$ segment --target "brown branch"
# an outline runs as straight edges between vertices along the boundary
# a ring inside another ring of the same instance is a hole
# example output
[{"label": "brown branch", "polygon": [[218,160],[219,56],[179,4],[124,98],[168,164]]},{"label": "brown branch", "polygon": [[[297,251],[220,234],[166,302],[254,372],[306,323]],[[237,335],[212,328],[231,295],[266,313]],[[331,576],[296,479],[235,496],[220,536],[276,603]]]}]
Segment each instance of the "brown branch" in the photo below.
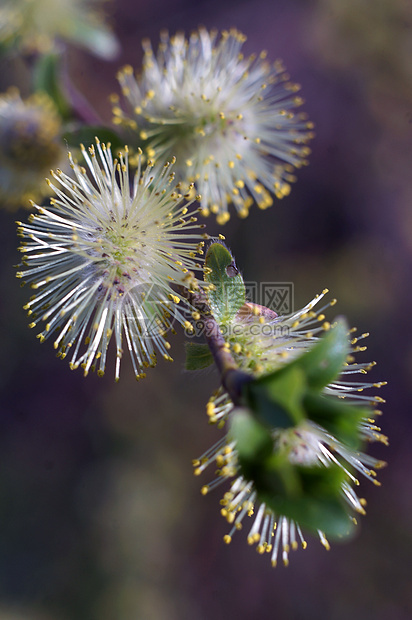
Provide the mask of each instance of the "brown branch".
[{"label": "brown branch", "polygon": [[221,379],[222,385],[229,395],[235,405],[240,406],[243,404],[242,397],[242,391],[244,384],[252,380],[252,376],[240,370],[223,336],[218,324],[212,314],[208,305],[204,293],[191,293],[185,289],[184,293],[190,304],[200,313],[200,320],[203,324],[203,328],[202,332],[211,352]]}]

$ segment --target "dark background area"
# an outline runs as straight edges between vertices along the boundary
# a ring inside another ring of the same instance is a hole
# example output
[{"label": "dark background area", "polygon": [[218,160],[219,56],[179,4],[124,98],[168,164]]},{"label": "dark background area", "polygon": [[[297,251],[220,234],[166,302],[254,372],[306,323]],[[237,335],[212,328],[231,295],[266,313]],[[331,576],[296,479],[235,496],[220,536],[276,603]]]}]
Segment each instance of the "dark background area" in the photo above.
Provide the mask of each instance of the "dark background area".
[{"label": "dark background area", "polygon": [[[112,4],[112,24],[123,46],[121,58],[108,63],[70,47],[67,65],[74,83],[107,124],[111,118],[108,96],[119,89],[114,74],[126,62],[138,67],[142,59],[141,39],[149,36],[156,45],[161,28],[189,31],[201,24],[222,29],[235,26],[247,35],[246,54],[266,49],[270,59],[282,58],[293,80],[301,84],[306,110],[317,127],[309,167],[301,169],[291,195],[264,212],[254,208],[246,221],[233,217],[222,231],[247,281],[294,282],[296,310],[327,286],[339,302],[332,310],[347,316],[351,324],[371,334],[361,361],[377,360],[370,379],[390,382],[379,394],[387,399],[380,422],[391,446],[371,445],[370,453],[390,463],[380,474],[381,489],[363,480],[360,494],[368,499],[367,516],[361,519],[355,538],[326,552],[315,538],[308,538],[308,550],[291,553],[289,568],[273,568],[246,543],[246,530],[238,533],[229,547],[221,540],[229,528],[219,513],[220,492],[201,497],[200,487],[209,477],[193,478],[191,461],[215,441],[220,434],[206,423],[205,404],[218,380],[212,372],[188,374],[183,371],[183,337],[174,336],[172,352],[175,364],[161,363],[137,384],[126,358],[119,384],[114,384],[110,367],[103,379],[70,371],[67,363],[56,359],[51,341],[40,346],[22,308],[30,293],[14,277],[18,256],[13,213],[0,212],[0,620],[268,620],[359,620],[410,620],[412,614],[411,380],[412,370],[411,308],[412,226],[412,12],[410,0],[263,0],[249,1],[119,0]],[[3,91],[14,77],[2,72]],[[207,220],[209,233],[220,232],[213,220]],[[27,217],[22,209],[15,217]]]}]

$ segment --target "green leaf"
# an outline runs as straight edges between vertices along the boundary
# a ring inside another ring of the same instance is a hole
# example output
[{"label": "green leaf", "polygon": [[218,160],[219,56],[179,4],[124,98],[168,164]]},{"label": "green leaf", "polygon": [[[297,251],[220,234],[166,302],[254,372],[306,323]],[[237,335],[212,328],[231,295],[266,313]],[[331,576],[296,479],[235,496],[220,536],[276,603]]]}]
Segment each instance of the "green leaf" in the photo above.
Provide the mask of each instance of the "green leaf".
[{"label": "green leaf", "polygon": [[273,449],[273,441],[269,432],[264,426],[254,419],[247,409],[239,409],[235,410],[231,420],[229,433],[230,439],[236,441],[236,449],[238,453],[239,459],[252,464],[261,462],[266,457],[270,455]]},{"label": "green leaf", "polygon": [[259,498],[278,515],[283,515],[296,522],[304,528],[311,529],[314,533],[320,530],[330,537],[338,538],[349,536],[355,527],[349,516],[346,508],[342,502],[338,497],[315,497],[304,496],[296,500],[280,497],[276,497],[270,494],[260,493]]},{"label": "green leaf", "polygon": [[307,386],[305,374],[300,367],[290,365],[278,371],[251,381],[244,386],[243,395],[248,405],[257,419],[272,428],[287,428],[296,425],[305,418],[302,402]]},{"label": "green leaf", "polygon": [[45,54],[39,56],[33,71],[33,85],[35,90],[45,92],[53,101],[61,117],[65,119],[69,118],[70,114],[70,106],[63,92],[60,82],[60,54],[56,53]]},{"label": "green leaf", "polygon": [[346,505],[342,497],[342,485],[346,478],[346,473],[339,465],[331,464],[327,467],[318,465],[306,465],[290,462],[289,449],[276,448],[276,440],[268,428],[253,417],[247,409],[236,409],[232,417],[229,438],[235,441],[240,472],[246,480],[252,481],[257,492],[259,501],[265,503],[267,507],[272,509],[277,516],[282,515],[315,532],[320,530],[333,537],[341,537],[350,534],[353,525]]},{"label": "green leaf", "polygon": [[112,129],[102,126],[88,126],[78,126],[72,129],[66,131],[63,135],[69,146],[78,148],[80,144],[84,144],[86,148],[95,143],[96,136],[101,142],[106,144],[110,143],[113,152],[124,151],[125,145],[121,138]]},{"label": "green leaf", "polygon": [[290,363],[277,370],[247,384],[244,389],[244,395],[247,402],[257,417],[273,427],[285,428],[301,421],[305,416],[302,400],[308,390],[314,393],[320,391],[336,378],[341,372],[349,350],[347,334],[348,330],[346,323],[341,320],[311,349]]},{"label": "green leaf", "polygon": [[209,248],[206,254],[205,263],[206,268],[205,281],[211,284],[213,288],[208,291],[208,299],[211,311],[215,319],[220,326],[232,322],[237,312],[245,304],[245,288],[242,276],[236,267],[233,257],[227,248],[221,243],[213,243]]},{"label": "green leaf", "polygon": [[[314,531],[320,530],[333,537],[345,536],[350,533],[352,526],[347,507],[342,499],[342,485],[346,477],[345,471],[337,465],[332,465],[325,467],[316,465],[310,467],[290,463],[285,454],[277,453],[260,463],[254,472],[254,482],[259,498],[278,515],[283,515]],[[250,462],[245,467],[250,470]]]},{"label": "green leaf", "polygon": [[309,387],[319,391],[333,381],[341,372],[347,356],[349,352],[348,331],[346,320],[340,319],[332,329],[324,335],[316,345],[309,351],[305,353],[295,360],[291,365],[296,365],[303,369],[306,375]]},{"label": "green leaf", "polygon": [[341,487],[345,477],[343,470],[337,466],[322,467],[318,466],[310,467],[295,466],[288,463],[289,468],[293,470],[295,481],[294,487],[284,487],[282,494],[277,491],[279,478],[281,473],[283,481],[286,480],[286,471],[266,470],[265,485],[261,483],[257,485],[260,500],[265,502],[276,514],[281,514],[314,531],[321,530],[327,535],[336,537],[348,535],[352,528],[347,508],[342,500],[341,493]]},{"label": "green leaf", "polygon": [[343,401],[330,396],[310,392],[304,396],[304,407],[309,419],[321,426],[351,449],[357,449],[360,445],[359,425],[361,421],[367,418],[369,414],[368,410]]},{"label": "green leaf", "polygon": [[186,342],[185,347],[186,352],[185,369],[189,371],[203,369],[208,367],[215,362],[207,344],[200,344],[196,343]]}]

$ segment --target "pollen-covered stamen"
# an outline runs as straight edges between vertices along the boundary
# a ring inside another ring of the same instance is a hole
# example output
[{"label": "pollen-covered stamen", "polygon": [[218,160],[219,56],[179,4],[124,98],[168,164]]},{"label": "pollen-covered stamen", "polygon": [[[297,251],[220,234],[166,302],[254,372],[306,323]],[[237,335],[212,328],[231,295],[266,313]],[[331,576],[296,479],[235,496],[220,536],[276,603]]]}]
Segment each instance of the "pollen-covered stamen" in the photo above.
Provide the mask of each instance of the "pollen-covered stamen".
[{"label": "pollen-covered stamen", "polygon": [[316,341],[319,334],[330,329],[330,324],[326,321],[323,312],[328,306],[334,305],[335,299],[316,311],[312,310],[326,293],[326,288],[322,294],[317,296],[300,311],[289,315],[278,316],[272,310],[248,303],[238,313],[233,324],[233,329],[229,329],[228,340],[233,348],[234,357],[241,368],[250,371],[254,374],[271,371],[281,366],[312,346]]},{"label": "pollen-covered stamen", "polygon": [[223,426],[227,418],[233,408],[233,405],[227,394],[221,387],[209,400],[207,404],[206,411],[209,418],[210,423],[213,424],[217,423]]},{"label": "pollen-covered stamen", "polygon": [[363,515],[367,514],[361,501],[353,490],[351,486],[345,481],[342,485],[342,493],[347,501],[350,503],[355,511]]},{"label": "pollen-covered stamen", "polygon": [[227,445],[226,439],[222,437],[222,439],[205,452],[197,459],[193,460],[193,465],[195,468],[194,474],[199,475],[207,466],[216,461],[221,453],[221,451],[225,449]]},{"label": "pollen-covered stamen", "polygon": [[[63,145],[60,138],[61,126],[61,121],[52,100],[45,93],[37,93],[24,100],[20,97],[19,91],[15,88],[11,88],[0,96],[0,202],[3,208],[15,209],[21,206],[28,207],[31,199],[39,199],[47,195],[48,189],[44,182],[44,178],[48,173],[50,167],[58,165],[63,157]],[[6,19],[3,13],[0,18],[0,37]],[[2,7],[2,11],[8,11]]]},{"label": "pollen-covered stamen", "polygon": [[131,66],[127,66],[117,75],[129,109],[123,112],[117,95],[112,96],[114,121],[135,130],[139,126],[141,140],[146,141],[150,157],[161,163],[174,153],[178,162],[177,175],[184,184],[194,182],[201,194],[202,214],[216,213],[219,223],[224,224],[229,218],[229,207],[232,203],[241,217],[245,217],[254,201],[261,209],[272,205],[272,194],[279,198],[290,194],[290,183],[295,181],[294,169],[306,163],[309,150],[306,144],[313,136],[313,127],[304,114],[295,114],[292,110],[302,104],[302,99],[294,95],[299,88],[288,80],[281,62],[270,66],[264,53],[246,58],[239,52],[246,38],[234,29],[222,32],[219,40],[216,31],[209,33],[201,28],[187,40],[180,34],[170,38],[165,32],[156,55],[147,40],[143,45],[145,51],[142,75],[135,77]]},{"label": "pollen-covered stamen", "polygon": [[56,182],[50,184],[56,195],[49,208],[38,207],[29,224],[19,223],[19,234],[23,237],[24,269],[17,273],[39,291],[25,306],[30,313],[48,322],[40,337],[43,342],[53,331],[55,346],[64,358],[70,348],[71,368],[82,367],[86,374],[98,366],[98,374],[104,374],[107,349],[113,335],[116,345],[116,379],[119,378],[120,361],[123,355],[123,337],[129,351],[137,379],[143,377],[145,368],[156,364],[156,351],[166,360],[171,361],[166,333],[173,329],[173,322],[185,323],[185,312],[177,306],[185,298],[171,286],[185,286],[193,290],[199,287],[194,271],[202,269],[202,257],[196,256],[204,235],[194,233],[199,227],[189,208],[195,197],[186,203],[174,183],[173,162],[166,164],[161,171],[154,171],[150,165],[143,170],[140,155],[135,179],[129,180],[128,148],[114,160],[110,148],[96,140],[96,147],[82,148],[89,174],[70,157],[74,179],[59,171],[52,174]]}]

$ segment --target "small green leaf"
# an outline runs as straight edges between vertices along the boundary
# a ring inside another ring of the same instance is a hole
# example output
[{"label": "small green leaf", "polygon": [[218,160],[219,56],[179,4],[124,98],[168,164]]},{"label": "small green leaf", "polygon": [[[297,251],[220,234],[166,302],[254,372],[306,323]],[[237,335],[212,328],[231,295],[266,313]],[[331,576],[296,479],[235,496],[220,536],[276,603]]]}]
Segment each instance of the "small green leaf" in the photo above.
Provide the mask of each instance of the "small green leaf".
[{"label": "small green leaf", "polygon": [[272,428],[287,428],[296,425],[303,420],[305,416],[302,402],[307,386],[305,375],[302,369],[292,364],[278,371],[251,381],[244,386],[243,395],[248,405],[257,419]]},{"label": "small green leaf", "polygon": [[186,352],[185,369],[189,371],[203,369],[209,367],[214,361],[213,357],[207,344],[200,344],[196,343],[186,342],[185,347]]},{"label": "small green leaf", "polygon": [[213,243],[209,248],[206,254],[205,264],[206,268],[205,281],[212,284],[213,288],[208,291],[208,300],[213,316],[219,325],[223,325],[232,322],[237,312],[245,304],[245,288],[242,276],[235,266],[234,258],[226,247],[221,243]]},{"label": "small green leaf", "polygon": [[347,507],[342,499],[342,485],[347,476],[337,464],[326,467],[316,465],[311,467],[291,464],[286,457],[278,453],[268,458],[265,463],[261,462],[254,472],[254,481],[259,498],[278,515],[283,515],[314,531],[321,530],[327,535],[336,537],[348,535],[352,529]]},{"label": "small green leaf", "polygon": [[273,449],[273,441],[269,432],[266,428],[252,417],[247,409],[240,408],[235,410],[231,420],[229,433],[230,439],[236,441],[236,448],[240,460],[245,462],[254,463],[258,463],[270,455]]},{"label": "small green leaf", "polygon": [[312,349],[295,360],[291,365],[297,365],[305,371],[309,387],[319,391],[326,386],[336,378],[341,372],[347,356],[349,352],[348,333],[348,327],[345,320],[340,319],[332,329],[324,335],[316,345]]},{"label": "small green leaf", "polygon": [[240,472],[246,480],[252,481],[260,502],[264,502],[277,516],[282,515],[313,531],[321,530],[329,536],[336,537],[347,536],[353,530],[347,507],[342,497],[342,485],[347,476],[343,468],[333,463],[326,467],[318,464],[306,465],[291,462],[289,451],[285,449],[276,449],[276,440],[269,429],[254,418],[248,410],[238,408],[232,416],[229,439],[235,441]]},{"label": "small green leaf", "polygon": [[292,501],[287,498],[279,497],[275,497],[270,494],[261,493],[258,498],[279,515],[283,515],[296,522],[304,528],[311,529],[314,533],[319,530],[323,532],[328,536],[336,538],[346,537],[353,531],[354,525],[349,516],[347,509],[339,498],[327,497],[313,498],[315,497],[304,496],[297,500]]},{"label": "small green leaf", "polygon": [[[320,339],[314,347],[283,367],[256,380],[245,386],[245,398],[252,409],[257,415],[261,414],[270,425],[284,428],[293,425],[304,418],[302,402],[303,396],[309,389],[313,392],[320,391],[335,379],[341,372],[349,350],[347,333],[348,329],[344,321],[340,320],[333,329]],[[271,407],[281,405],[286,415],[282,423],[282,416],[274,410],[270,411]]]},{"label": "small green leaf", "polygon": [[74,128],[66,131],[63,135],[69,146],[78,148],[80,144],[84,144],[86,148],[95,143],[96,136],[101,142],[106,144],[110,143],[113,152],[124,151],[125,146],[122,140],[112,129],[102,126],[88,126],[77,126]]},{"label": "small green leaf", "polygon": [[342,442],[351,449],[358,449],[360,444],[359,425],[361,421],[367,418],[369,414],[368,410],[332,397],[326,395],[309,392],[304,398],[304,407],[308,418],[322,427],[330,433],[338,440]]},{"label": "small green leaf", "polygon": [[33,85],[35,90],[45,92],[53,101],[61,117],[65,119],[69,118],[70,114],[70,106],[65,96],[60,83],[60,65],[61,59],[59,53],[52,53],[44,55],[40,55],[36,63],[33,73]]}]

